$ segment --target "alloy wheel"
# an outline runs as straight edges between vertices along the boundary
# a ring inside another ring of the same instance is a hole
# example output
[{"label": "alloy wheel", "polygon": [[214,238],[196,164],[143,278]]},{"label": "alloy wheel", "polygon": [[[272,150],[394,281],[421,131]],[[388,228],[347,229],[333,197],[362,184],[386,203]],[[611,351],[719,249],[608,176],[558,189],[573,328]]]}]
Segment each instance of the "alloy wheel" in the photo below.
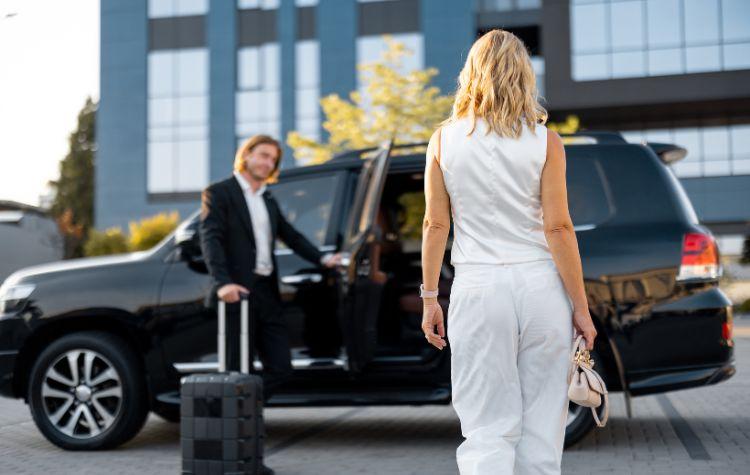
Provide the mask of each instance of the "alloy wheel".
[{"label": "alloy wheel", "polygon": [[117,371],[110,361],[101,354],[90,349],[73,349],[66,352],[53,361],[46,371],[41,389],[41,394],[45,415],[54,427],[63,434],[72,438],[85,439],[95,437],[110,428],[121,411],[123,394],[121,378]]}]

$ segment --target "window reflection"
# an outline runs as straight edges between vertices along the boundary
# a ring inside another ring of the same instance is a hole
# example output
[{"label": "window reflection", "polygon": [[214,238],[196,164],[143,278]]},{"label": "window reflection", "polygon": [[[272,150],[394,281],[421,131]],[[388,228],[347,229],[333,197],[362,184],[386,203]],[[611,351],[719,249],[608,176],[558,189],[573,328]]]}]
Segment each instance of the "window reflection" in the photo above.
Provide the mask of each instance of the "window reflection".
[{"label": "window reflection", "polygon": [[257,134],[266,134],[278,139],[280,135],[280,105],[281,100],[280,85],[280,45],[276,42],[253,46],[243,47],[238,50],[236,106],[236,132],[239,144],[248,137]]},{"label": "window reflection", "polygon": [[[339,180],[339,175],[331,175],[327,176],[317,176],[313,178],[291,180],[283,181],[273,184],[270,188],[279,203],[282,212],[289,222],[316,245],[321,246],[325,244],[325,238],[329,225],[332,207]],[[277,241],[277,249],[283,249],[287,246],[281,241]]]},{"label": "window reflection", "polygon": [[296,88],[295,130],[304,136],[316,140],[320,140],[321,109],[319,104],[320,96],[319,49],[319,40],[307,39],[296,42],[295,68],[296,74],[295,82]]},{"label": "window reflection", "polygon": [[147,173],[147,189],[149,193],[164,193],[198,191],[208,183],[208,52],[206,48],[187,48],[176,50],[159,50],[150,52],[148,56],[148,105],[147,126],[148,130]]},{"label": "window reflection", "polygon": [[479,0],[480,11],[504,11],[517,10],[541,8],[542,0]]},{"label": "window reflection", "polygon": [[570,0],[571,49],[572,78],[577,81],[692,73],[750,68],[750,1],[744,0]]}]

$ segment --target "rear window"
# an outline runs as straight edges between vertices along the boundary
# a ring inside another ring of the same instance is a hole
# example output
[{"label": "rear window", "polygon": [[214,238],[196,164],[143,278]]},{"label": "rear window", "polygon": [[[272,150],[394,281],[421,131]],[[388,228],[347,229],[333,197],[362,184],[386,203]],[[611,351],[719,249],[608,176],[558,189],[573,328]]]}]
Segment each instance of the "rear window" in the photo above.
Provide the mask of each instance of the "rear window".
[{"label": "rear window", "polygon": [[598,158],[588,155],[569,157],[566,164],[566,181],[568,196],[568,205],[570,214],[575,226],[582,226],[597,225],[606,221],[614,215],[615,209],[608,182]]},{"label": "rear window", "polygon": [[683,215],[676,194],[675,186],[669,176],[669,172],[654,154],[642,146],[629,144],[595,145],[575,145],[566,147],[567,175],[570,214],[575,225],[596,225],[608,221],[612,224],[623,224],[674,221]]}]

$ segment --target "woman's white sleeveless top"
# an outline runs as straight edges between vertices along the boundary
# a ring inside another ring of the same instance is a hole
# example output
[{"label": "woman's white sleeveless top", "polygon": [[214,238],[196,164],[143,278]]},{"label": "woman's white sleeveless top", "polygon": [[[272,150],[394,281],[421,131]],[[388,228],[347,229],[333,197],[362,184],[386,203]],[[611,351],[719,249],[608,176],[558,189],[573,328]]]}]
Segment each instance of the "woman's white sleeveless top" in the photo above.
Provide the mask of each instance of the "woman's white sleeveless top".
[{"label": "woman's white sleeveless top", "polygon": [[534,132],[524,123],[521,138],[502,137],[493,132],[486,136],[487,124],[483,119],[477,118],[475,131],[467,137],[472,122],[468,117],[444,125],[441,132],[440,165],[450,199],[454,230],[450,264],[503,264],[548,259],[553,259],[543,231],[541,200],[541,172],[546,160],[547,131],[545,126],[537,124]]}]

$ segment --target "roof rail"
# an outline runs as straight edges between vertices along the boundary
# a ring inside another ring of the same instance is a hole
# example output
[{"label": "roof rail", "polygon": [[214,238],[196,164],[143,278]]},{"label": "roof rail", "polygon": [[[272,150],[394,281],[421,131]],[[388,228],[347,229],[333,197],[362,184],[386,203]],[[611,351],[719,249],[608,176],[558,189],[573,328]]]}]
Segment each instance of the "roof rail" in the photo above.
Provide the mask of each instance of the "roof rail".
[{"label": "roof rail", "polygon": [[[563,139],[563,143],[568,143],[572,144],[579,143],[600,144],[604,143],[609,144],[614,144],[627,143],[620,133],[603,131],[581,131],[570,134],[559,134]],[[351,150],[334,155],[331,160],[342,160],[352,158],[360,158],[363,154],[377,150],[377,146]],[[393,144],[393,150],[417,147],[426,147],[429,142],[417,142],[413,143]]]},{"label": "roof rail", "polygon": [[[352,150],[344,152],[334,155],[331,160],[341,160],[351,158],[361,158],[362,155],[366,153],[371,152],[378,150],[377,146],[376,146]],[[394,144],[392,149],[395,150],[418,147],[426,147],[428,144],[428,142],[414,142],[416,143]]]},{"label": "roof rail", "polygon": [[559,134],[563,141],[563,143],[568,143],[573,144],[578,143],[601,144],[613,144],[628,143],[621,134],[617,132],[586,130],[568,134]]}]

